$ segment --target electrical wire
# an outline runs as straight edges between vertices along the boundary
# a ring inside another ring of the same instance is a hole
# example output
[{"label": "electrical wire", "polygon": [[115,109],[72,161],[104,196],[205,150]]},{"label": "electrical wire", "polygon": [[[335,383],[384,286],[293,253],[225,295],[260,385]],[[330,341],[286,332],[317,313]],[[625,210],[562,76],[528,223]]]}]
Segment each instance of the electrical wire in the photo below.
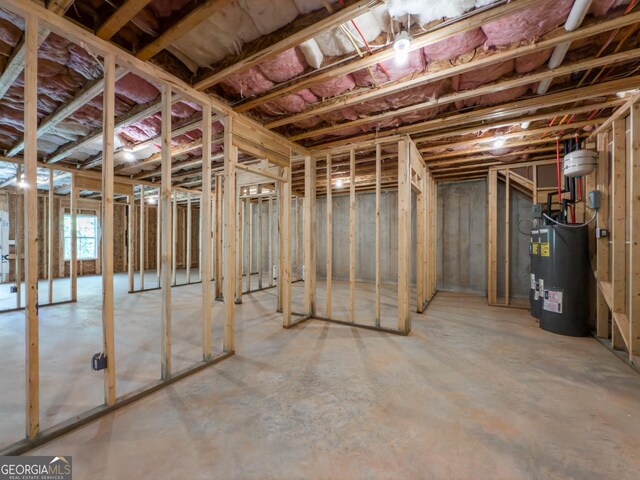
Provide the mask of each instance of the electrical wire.
[{"label": "electrical wire", "polygon": [[545,213],[543,213],[543,216],[547,219],[560,226],[570,228],[580,228],[588,226],[589,224],[593,222],[597,216],[597,211],[594,211],[594,213],[591,219],[583,224],[578,225],[570,224],[564,224],[557,221],[549,216]]},{"label": "electrical wire", "polygon": [[531,222],[532,226],[534,226],[534,221],[530,218],[524,218],[520,219],[517,225],[517,228],[520,234],[527,236],[530,236],[531,234],[531,230],[528,232],[523,232],[520,228],[521,223],[525,221],[527,221]]}]

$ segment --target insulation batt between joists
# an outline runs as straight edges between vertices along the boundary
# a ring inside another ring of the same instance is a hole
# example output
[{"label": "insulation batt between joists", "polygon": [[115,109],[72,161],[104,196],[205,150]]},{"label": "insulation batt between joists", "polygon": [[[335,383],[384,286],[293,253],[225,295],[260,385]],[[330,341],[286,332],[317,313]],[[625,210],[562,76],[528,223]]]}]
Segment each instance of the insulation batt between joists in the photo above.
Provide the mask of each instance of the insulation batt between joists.
[{"label": "insulation batt between joists", "polygon": [[325,4],[320,0],[236,0],[221,10],[216,12],[174,43],[175,47],[194,61],[201,67],[205,68],[218,62],[227,56],[240,53],[244,44],[252,41],[263,35],[269,34],[293,21],[296,17],[314,10],[323,9]]}]

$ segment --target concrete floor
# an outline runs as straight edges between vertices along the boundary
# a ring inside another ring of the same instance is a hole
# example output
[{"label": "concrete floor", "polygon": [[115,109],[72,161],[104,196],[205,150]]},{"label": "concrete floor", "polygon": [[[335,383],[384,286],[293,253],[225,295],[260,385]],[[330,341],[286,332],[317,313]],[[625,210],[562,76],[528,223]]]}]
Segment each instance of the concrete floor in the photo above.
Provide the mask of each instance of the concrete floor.
[{"label": "concrete floor", "polygon": [[[439,293],[425,315],[414,315],[412,335],[404,337],[313,321],[287,331],[280,327],[280,315],[273,313],[275,289],[246,295],[237,315],[237,355],[35,450],[29,454],[73,455],[76,478],[403,478],[580,479],[636,479],[640,467],[640,376],[591,338],[567,338],[541,331],[525,311],[487,306],[483,298],[468,295]],[[119,363],[129,380],[155,377],[159,358],[145,351],[152,363],[139,362],[141,353],[120,339],[127,317],[117,327]],[[192,312],[187,321],[175,320],[176,356],[198,356],[197,317]],[[175,300],[188,311],[198,294],[197,285],[175,289]],[[157,345],[156,318],[147,326],[134,327],[151,337],[150,344]],[[126,296],[145,306],[158,291]],[[98,402],[101,394],[101,376],[88,372],[94,380],[81,388],[95,387]],[[78,385],[56,405],[62,408],[68,399],[77,404]],[[301,297],[302,283],[294,284],[294,298]],[[137,359],[135,365],[126,363],[126,355]],[[119,389],[127,383],[119,376]]]}]

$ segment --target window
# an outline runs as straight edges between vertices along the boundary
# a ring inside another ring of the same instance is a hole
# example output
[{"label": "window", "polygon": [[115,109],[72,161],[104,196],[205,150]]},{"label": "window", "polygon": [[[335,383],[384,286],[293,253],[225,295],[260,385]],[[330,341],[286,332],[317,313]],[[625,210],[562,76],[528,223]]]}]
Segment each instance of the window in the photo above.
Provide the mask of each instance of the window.
[{"label": "window", "polygon": [[[96,215],[77,214],[76,219],[77,245],[77,260],[93,260],[97,259],[98,231],[98,221]],[[64,214],[64,260],[71,260],[71,237],[72,233],[71,226],[71,214]]]}]

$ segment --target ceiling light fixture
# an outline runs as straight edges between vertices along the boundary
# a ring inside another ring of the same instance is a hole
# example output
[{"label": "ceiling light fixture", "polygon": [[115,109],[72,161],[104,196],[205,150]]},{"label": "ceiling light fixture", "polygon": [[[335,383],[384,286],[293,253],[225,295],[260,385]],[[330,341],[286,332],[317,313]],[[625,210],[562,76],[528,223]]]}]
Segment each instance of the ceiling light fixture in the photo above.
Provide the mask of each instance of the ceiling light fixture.
[{"label": "ceiling light fixture", "polygon": [[148,204],[155,205],[157,202],[157,198],[155,197],[150,197],[148,200]]},{"label": "ceiling light fixture", "polygon": [[124,159],[127,161],[131,161],[135,160],[135,156],[133,153],[133,152],[125,150],[123,154]]},{"label": "ceiling light fixture", "polygon": [[395,51],[395,60],[397,64],[403,64],[408,60],[409,49],[411,45],[411,37],[409,33],[405,31],[403,31],[396,35],[393,47]]},{"label": "ceiling light fixture", "polygon": [[341,179],[337,179],[336,182],[336,188],[342,188],[343,186],[343,180]]}]

